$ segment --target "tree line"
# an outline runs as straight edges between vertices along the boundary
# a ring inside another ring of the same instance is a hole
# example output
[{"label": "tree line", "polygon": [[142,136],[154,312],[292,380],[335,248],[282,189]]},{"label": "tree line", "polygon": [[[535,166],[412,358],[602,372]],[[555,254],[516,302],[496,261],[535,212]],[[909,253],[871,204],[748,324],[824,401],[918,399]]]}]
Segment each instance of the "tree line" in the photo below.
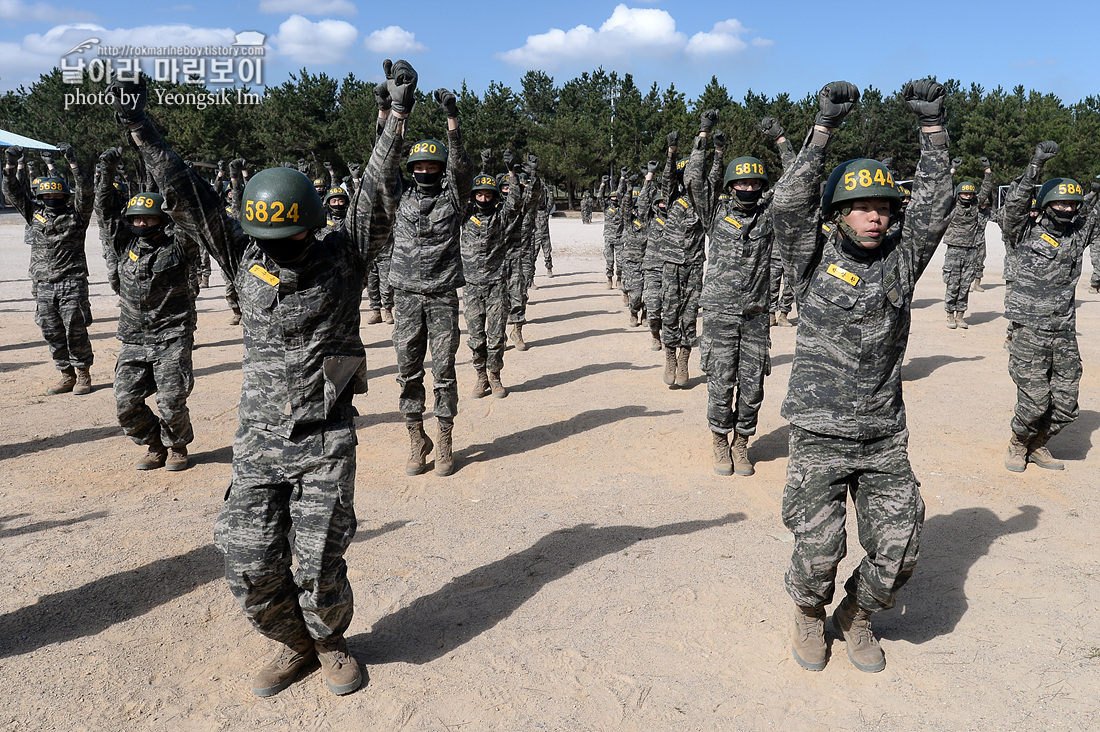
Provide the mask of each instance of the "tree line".
[{"label": "tree line", "polygon": [[[463,84],[458,94],[464,145],[475,163],[482,148],[492,148],[494,164],[503,172],[502,151],[535,152],[540,158],[540,174],[557,186],[571,208],[583,190],[594,190],[603,174],[615,175],[623,165],[637,171],[649,159],[664,161],[667,133],[678,129],[684,156],[697,130],[700,110],[719,109],[719,126],[729,138],[724,156],[754,155],[765,161],[774,179],[779,173],[779,158],[773,143],[757,129],[760,118],[777,117],[798,148],[817,111],[816,89],[796,100],[786,93],[771,97],[750,91],[736,101],[714,75],[697,99],[690,100],[672,84],[662,90],[655,82],[644,92],[632,76],[598,68],[559,84],[543,71],[529,71],[522,77],[518,91],[494,80],[480,95]],[[327,160],[342,177],[349,162],[365,162],[373,142],[377,110],[371,84],[350,73],[341,80],[303,68],[280,85],[267,87],[259,104],[238,103],[241,93],[256,94],[250,88],[227,89],[220,103],[157,103],[174,95],[208,95],[203,86],[150,82],[149,116],[184,158],[208,163],[242,157],[256,170],[306,158],[318,175]],[[1088,187],[1100,169],[1100,97],[1092,96],[1068,106],[1054,95],[1022,88],[989,90],[949,78],[945,83],[952,156],[964,159],[956,176],[981,180],[980,155],[992,159],[996,185],[1007,183],[1022,171],[1038,141],[1058,141],[1061,153],[1047,165],[1047,175],[1073,177]],[[66,95],[103,93],[106,82],[64,83],[57,67],[27,89],[23,87],[0,96],[0,124],[9,131],[47,142],[69,141],[89,167],[101,151],[123,141],[109,104],[65,104]],[[859,105],[834,136],[827,165],[858,157],[890,158],[901,179],[911,178],[919,156],[918,126],[899,93],[863,88]],[[428,88],[419,90],[407,140],[444,137],[445,121]],[[125,161],[132,170],[137,155],[125,150]]]}]

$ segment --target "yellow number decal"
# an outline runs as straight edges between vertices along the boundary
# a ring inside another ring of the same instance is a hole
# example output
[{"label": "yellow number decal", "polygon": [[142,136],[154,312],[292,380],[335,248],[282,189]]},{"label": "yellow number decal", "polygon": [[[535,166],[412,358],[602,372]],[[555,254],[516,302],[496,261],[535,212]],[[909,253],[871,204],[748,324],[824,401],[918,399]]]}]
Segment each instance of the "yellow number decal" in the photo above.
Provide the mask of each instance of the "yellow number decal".
[{"label": "yellow number decal", "polygon": [[253,206],[253,200],[247,200],[245,204],[245,218],[250,221],[252,221],[254,217]]},{"label": "yellow number decal", "polygon": [[298,207],[298,203],[294,202],[290,207],[286,214],[286,218],[296,223],[299,219]]},{"label": "yellow number decal", "polygon": [[874,178],[874,182],[880,185],[886,185],[886,181],[883,175],[882,169],[877,169]]},{"label": "yellow number decal", "polygon": [[270,219],[271,222],[276,223],[286,222],[283,216],[285,205],[280,201],[276,201],[271,204],[272,213]]},{"label": "yellow number decal", "polygon": [[844,175],[845,186],[845,190],[851,191],[856,188],[856,181],[854,173],[849,172]]},{"label": "yellow number decal", "polygon": [[265,201],[255,201],[255,217],[257,221],[264,222],[268,220],[267,205]]},{"label": "yellow number decal", "polygon": [[859,184],[860,187],[870,187],[872,184],[872,179],[869,170],[865,169],[861,169],[858,174]]}]

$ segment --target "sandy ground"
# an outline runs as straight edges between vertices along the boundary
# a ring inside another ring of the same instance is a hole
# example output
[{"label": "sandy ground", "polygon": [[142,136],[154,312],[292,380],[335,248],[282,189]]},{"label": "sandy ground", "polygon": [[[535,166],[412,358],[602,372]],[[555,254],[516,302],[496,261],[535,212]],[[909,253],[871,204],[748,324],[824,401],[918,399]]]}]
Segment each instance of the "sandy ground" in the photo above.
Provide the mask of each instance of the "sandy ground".
[{"label": "sandy ground", "polygon": [[[526,329],[531,350],[506,353],[507,399],[470,399],[474,376],[465,345],[459,352],[460,412],[455,428],[458,471],[451,477],[405,476],[406,435],[398,412],[394,354],[386,325],[363,326],[371,379],[369,394],[359,397],[358,535],[347,556],[357,605],[348,643],[370,674],[370,684],[347,698],[331,696],[317,671],[270,700],[251,696],[250,675],[274,649],[243,620],[225,584],[211,529],[227,486],[239,388],[240,336],[217,289],[203,290],[195,362],[193,467],[182,473],[138,473],[131,466],[141,452],[117,428],[111,387],[117,311],[106,284],[96,230],[88,233],[94,311],[95,391],[86,397],[43,395],[55,374],[33,318],[20,221],[0,216],[0,523],[3,564],[0,603],[0,730],[149,730],[362,729],[413,730],[1091,730],[1100,728],[1100,589],[1098,585],[1095,433],[1100,426],[1100,298],[1079,285],[1079,331],[1084,364],[1080,418],[1050,445],[1068,469],[1010,474],[1002,466],[1015,392],[1006,370],[999,249],[991,244],[986,292],[972,295],[969,331],[945,329],[938,260],[919,285],[905,373],[912,459],[928,509],[920,566],[894,609],[874,618],[889,663],[882,674],[860,674],[834,638],[828,668],[815,674],[798,668],[789,652],[789,601],[781,583],[792,542],[779,517],[787,454],[787,424],[779,415],[793,353],[795,329],[773,329],[773,365],[757,435],[750,444],[754,478],[714,476],[705,417],[706,387],[693,354],[691,388],[671,391],[661,383],[662,354],[650,352],[644,330],[628,328],[619,295],[604,289],[599,226],[555,218],[556,277],[538,276]],[[851,553],[839,570],[846,577],[863,554],[849,525]]]}]

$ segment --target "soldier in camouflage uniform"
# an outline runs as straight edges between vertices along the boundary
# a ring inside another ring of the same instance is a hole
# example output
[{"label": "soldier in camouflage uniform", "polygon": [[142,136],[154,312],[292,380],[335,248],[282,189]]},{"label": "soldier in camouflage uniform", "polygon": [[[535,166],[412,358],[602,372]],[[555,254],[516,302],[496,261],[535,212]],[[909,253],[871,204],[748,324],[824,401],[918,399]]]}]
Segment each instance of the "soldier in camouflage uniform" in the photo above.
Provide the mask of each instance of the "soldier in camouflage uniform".
[{"label": "soldier in camouflage uniform", "polygon": [[3,195],[20,213],[31,229],[32,252],[31,256],[36,296],[36,320],[48,345],[56,367],[61,373],[61,379],[47,390],[48,395],[70,392],[80,395],[91,393],[90,367],[94,360],[87,328],[92,321],[88,287],[88,271],[85,253],[85,236],[92,215],[93,201],[93,182],[84,175],[71,145],[59,142],[58,147],[70,165],[76,188],[75,197],[66,182],[60,177],[41,178],[34,198],[30,198],[28,185],[17,179],[18,162],[24,151],[18,145],[5,148],[5,164],[3,174]]},{"label": "soldier in camouflage uniform", "polygon": [[[507,233],[504,274],[507,283],[506,288],[508,312],[508,321],[512,327],[510,335],[517,351],[526,351],[528,347],[523,336],[523,328],[526,322],[526,309],[528,301],[528,291],[534,272],[533,231],[535,212],[533,207],[525,206],[522,220]],[[542,197],[541,179],[535,174],[525,183],[519,172],[523,169],[510,150],[506,150],[502,156],[511,173],[505,173],[497,176],[497,183],[502,195],[508,196],[514,181],[518,181],[523,199],[533,196],[536,201]]]},{"label": "soldier in camouflage uniform", "polygon": [[845,584],[846,596],[833,615],[834,630],[844,638],[850,660],[862,672],[884,669],[885,657],[871,630],[870,614],[893,606],[896,594],[911,575],[917,561],[924,507],[908,457],[901,370],[909,333],[911,304],[916,282],[926,268],[945,229],[952,199],[947,134],[943,127],[943,86],[929,79],[905,84],[903,96],[920,121],[921,154],[905,225],[898,236],[887,236],[891,216],[901,201],[888,169],[877,161],[862,158],[839,165],[829,177],[823,197],[819,192],[828,144],[833,131],[858,100],[858,89],[846,82],[831,82],[819,92],[819,113],[801,152],[777,185],[771,206],[776,239],[793,282],[801,316],[788,392],[781,412],[791,423],[788,471],[782,510],[785,525],[794,533],[795,545],[785,584],[797,607],[793,624],[792,651],[797,662],[811,671],[824,668],[827,654],[823,631],[826,606],[832,601],[837,568],[846,551],[845,521],[847,494],[852,494],[861,543],[868,553]]},{"label": "soldier in camouflage uniform", "polygon": [[344,227],[346,220],[350,198],[347,192],[340,186],[332,186],[325,194],[323,201],[326,217],[326,224],[321,233],[326,234],[330,231],[340,230]]},{"label": "soldier in camouflage uniform", "polygon": [[645,167],[645,179],[637,196],[630,196],[628,204],[624,204],[623,211],[625,223],[619,249],[622,287],[629,315],[628,323],[631,328],[639,326],[644,315],[644,282],[643,267],[649,235],[655,213],[654,199],[657,193],[655,174],[661,165],[656,161],[650,161]]},{"label": "soldier in camouflage uniform", "polygon": [[543,185],[544,198],[536,209],[535,214],[535,227],[534,231],[535,243],[535,255],[536,259],[539,252],[543,253],[543,259],[548,278],[553,278],[552,241],[551,243],[549,220],[555,206],[552,186]]},{"label": "soldier in camouflage uniform", "polygon": [[[1007,312],[1008,301],[1016,279],[1017,263],[1016,249],[1007,240],[1006,224],[1004,218],[1005,210],[1002,205],[997,214],[997,222],[1002,234],[1002,240],[1005,246],[1005,254],[1003,262],[1003,277],[1005,284],[1004,304]],[[1002,347],[1007,351],[1010,347],[1013,329],[1013,324],[1010,320],[1006,328],[1006,338]],[[1006,197],[1013,195],[1023,179],[1023,173],[1010,183]],[[1029,211],[1029,217],[1033,219],[1038,215],[1037,201],[1032,196]]]},{"label": "soldier in camouflage uniform", "polygon": [[405,418],[410,440],[410,455],[405,472],[411,476],[423,473],[434,444],[422,428],[425,408],[424,364],[427,348],[431,348],[434,388],[434,410],[439,426],[435,471],[439,476],[453,473],[452,434],[459,403],[454,361],[460,338],[457,288],[464,284],[460,248],[460,232],[472,193],[472,164],[465,151],[459,131],[457,98],[447,89],[437,89],[434,96],[447,117],[447,145],[435,140],[421,140],[413,145],[405,167],[416,183],[402,194],[393,231],[394,243],[389,282],[394,287],[394,321],[393,340],[397,355],[399,383],[401,387],[399,408]]},{"label": "soldier in camouflage uniform", "polygon": [[981,159],[985,172],[980,191],[974,183],[969,181],[960,182],[955,189],[955,204],[944,240],[946,248],[943,270],[943,279],[946,285],[945,302],[948,329],[969,328],[964,318],[968,305],[968,295],[976,267],[980,234],[984,244],[984,222],[979,212],[978,202],[988,199],[992,191],[992,173],[988,157]]},{"label": "soldier in camouflage uniform", "polygon": [[[647,232],[645,252],[642,262],[643,294],[643,301],[647,324],[651,335],[650,350],[659,351],[663,348],[661,340],[662,320],[661,302],[662,298],[662,273],[664,262],[657,254],[664,236],[667,223],[667,200],[664,190],[664,185],[659,185],[653,199],[651,222]],[[671,171],[665,170],[663,176],[669,175]]]},{"label": "soldier in camouflage uniform", "polygon": [[[95,198],[97,221],[119,262],[121,308],[117,336],[121,343],[115,372],[114,389],[119,425],[136,444],[148,446],[148,454],[137,461],[136,468],[143,471],[163,467],[170,471],[182,471],[188,466],[187,445],[195,438],[186,401],[194,385],[192,354],[196,314],[189,279],[190,263],[198,260],[198,247],[190,238],[166,234],[168,216],[162,211],[163,198],[159,193],[141,192],[130,199],[124,211],[121,197],[110,181],[110,173],[121,151],[111,148],[102,154]],[[145,399],[155,392],[160,418],[145,404]]]},{"label": "soldier in camouflage uniform", "polygon": [[580,207],[582,224],[591,224],[593,208],[593,200],[590,191],[586,190],[585,191],[580,203]]},{"label": "soldier in camouflage uniform", "polygon": [[1082,186],[1073,179],[1055,177],[1043,183],[1037,195],[1038,216],[1030,217],[1030,192],[1041,176],[1045,162],[1057,154],[1059,146],[1050,140],[1039,144],[1020,182],[1005,201],[1003,217],[1006,247],[1012,247],[1018,260],[1015,285],[1006,299],[1006,316],[1013,325],[1009,350],[1009,372],[1017,388],[1017,399],[1005,467],[1012,472],[1022,472],[1029,462],[1048,469],[1061,470],[1065,464],[1053,458],[1046,446],[1049,440],[1077,418],[1079,412],[1078,397],[1082,368],[1076,335],[1075,289],[1081,274],[1084,249],[1100,240],[1100,216],[1095,208],[1086,218],[1077,213],[1084,197]]},{"label": "soldier in camouflage uniform", "polygon": [[[792,327],[789,317],[794,301],[794,295],[790,277],[783,271],[783,261],[778,249],[773,246],[770,267],[769,300],[769,326]],[[796,154],[790,141],[785,136],[785,132],[777,119],[773,117],[765,117],[760,121],[759,128],[764,135],[773,139],[780,153],[781,163],[785,167],[792,162]]]},{"label": "soldier in camouflage uniform", "polygon": [[615,189],[610,189],[610,176],[606,175],[601,179],[601,184],[597,192],[597,203],[604,213],[603,235],[604,243],[605,272],[607,280],[607,289],[613,289],[619,286],[615,281],[620,278],[620,268],[618,264],[617,250],[625,222],[621,212],[619,204],[625,197],[625,184],[622,180]]},{"label": "soldier in camouflage uniform", "polygon": [[226,555],[226,578],[244,613],[258,631],[283,645],[279,653],[253,680],[253,694],[269,697],[291,684],[302,670],[319,659],[323,678],[334,693],[347,694],[361,686],[363,676],[343,637],[353,616],[353,601],[344,554],[355,533],[354,488],[356,461],[353,394],[365,391],[365,350],[359,334],[359,309],[369,263],[388,237],[397,201],[385,189],[399,162],[407,116],[413,105],[417,74],[406,62],[384,63],[384,133],[373,150],[362,185],[352,203],[344,229],[317,236],[325,221],[322,205],[308,178],[290,168],[271,168],[252,176],[243,194],[241,221],[228,216],[216,193],[185,166],[144,115],[145,85],[113,83],[116,112],[155,180],[178,227],[201,244],[236,281],[244,315],[243,378],[231,486],[215,527],[215,543]]},{"label": "soldier in camouflage uniform", "polygon": [[495,398],[503,398],[508,393],[500,380],[507,340],[505,332],[507,316],[507,281],[505,277],[505,255],[509,233],[520,224],[526,209],[536,204],[531,196],[532,188],[527,188],[522,198],[517,178],[513,175],[508,195],[502,201],[500,190],[493,176],[483,173],[475,177],[473,184],[473,201],[460,235],[460,246],[465,284],[463,291],[469,345],[478,381],[471,396],[481,398],[491,392]]}]

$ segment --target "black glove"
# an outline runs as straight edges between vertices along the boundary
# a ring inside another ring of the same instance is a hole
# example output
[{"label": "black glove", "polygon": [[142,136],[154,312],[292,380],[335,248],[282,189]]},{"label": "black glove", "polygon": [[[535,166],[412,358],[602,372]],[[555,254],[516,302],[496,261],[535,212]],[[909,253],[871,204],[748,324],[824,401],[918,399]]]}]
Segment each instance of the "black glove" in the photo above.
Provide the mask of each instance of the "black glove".
[{"label": "black glove", "polygon": [[387,89],[391,103],[391,108],[395,113],[406,115],[410,113],[415,103],[415,94],[418,78],[417,72],[406,60],[400,60],[392,64],[387,60],[382,64],[387,76]]},{"label": "black glove", "polygon": [[637,182],[638,180],[638,175],[636,174],[632,174],[628,177],[628,181],[633,184]]},{"label": "black glove", "polygon": [[384,81],[374,86],[374,95],[379,111],[388,111],[391,107],[391,100],[389,95],[388,82]]},{"label": "black glove", "polygon": [[297,164],[297,170],[304,174],[308,172],[309,168],[308,162],[304,159],[298,159]]},{"label": "black glove", "polygon": [[726,136],[724,132],[720,130],[716,130],[712,135],[715,147],[718,149],[724,149],[726,142]]},{"label": "black glove", "polygon": [[600,181],[604,184],[608,184],[610,181],[610,176],[608,175],[603,175]]},{"label": "black glove", "polygon": [[1055,156],[1059,152],[1059,147],[1057,143],[1052,141],[1045,141],[1038,144],[1031,162],[1037,164],[1041,164]]},{"label": "black glove", "polygon": [[333,170],[333,167],[331,163],[332,162],[326,161],[324,163],[323,161],[323,166],[326,170],[331,171]]},{"label": "black glove", "polygon": [[437,102],[448,118],[457,118],[459,114],[457,99],[455,95],[449,89],[441,88],[434,91],[434,97]]},{"label": "black glove", "polygon": [[951,163],[952,165],[952,169],[957,170],[959,169],[964,161],[960,156],[956,158],[952,159]]},{"label": "black glove", "polygon": [[630,170],[628,167],[622,167],[620,170],[620,175],[624,178],[628,177]]},{"label": "black glove", "polygon": [[679,135],[679,131],[674,130],[666,135],[667,147],[675,149],[677,146]]},{"label": "black glove", "polygon": [[103,163],[106,169],[109,170],[117,166],[121,158],[121,152],[116,148],[112,147],[107,149],[99,156],[99,160]]},{"label": "black glove", "polygon": [[240,174],[245,165],[245,160],[242,158],[233,159],[229,164],[229,168],[231,177],[239,177]]},{"label": "black glove", "polygon": [[17,145],[13,145],[4,149],[5,160],[7,165],[13,166],[17,165],[19,160],[23,154],[23,148]]},{"label": "black glove", "polygon": [[922,127],[929,126],[944,125],[944,105],[946,93],[944,87],[939,83],[931,79],[921,79],[906,84],[903,89],[903,96],[910,109],[918,115],[919,123]]},{"label": "black glove", "polygon": [[136,81],[121,81],[117,79],[108,86],[107,91],[118,121],[122,124],[127,125],[139,123],[145,120],[145,115],[144,111],[148,96],[146,77],[140,72]]},{"label": "black glove", "polygon": [[47,166],[51,166],[53,163],[53,155],[52,151],[42,151],[41,156],[43,161]]},{"label": "black glove", "polygon": [[514,155],[512,151],[507,148],[502,155],[503,161],[508,169],[511,169],[513,160],[514,160]]},{"label": "black glove", "polygon": [[348,163],[348,167],[349,171],[354,178],[358,178],[358,176],[361,166],[359,163]]},{"label": "black glove", "polygon": [[991,169],[991,160],[987,157],[984,156],[979,158],[979,161],[984,171],[986,169]]},{"label": "black glove", "polygon": [[768,116],[762,119],[759,123],[759,128],[761,133],[775,140],[785,135],[785,133],[777,118]]},{"label": "black glove", "polygon": [[487,170],[490,163],[492,151],[488,148],[482,150],[480,155],[481,159],[482,169]]},{"label": "black glove", "polygon": [[66,142],[60,142],[55,145],[68,162],[72,165],[77,164],[77,158],[72,145]]},{"label": "black glove", "polygon": [[218,160],[216,169],[219,176],[223,177],[228,173],[227,162],[224,160]]},{"label": "black glove", "polygon": [[718,109],[707,109],[702,112],[700,116],[700,132],[709,133],[714,129],[718,121]]},{"label": "black glove", "polygon": [[646,172],[656,175],[660,168],[660,163],[655,160],[650,160],[646,167]]},{"label": "black glove", "polygon": [[836,81],[825,85],[818,94],[819,111],[813,124],[835,129],[859,101],[859,89],[850,83],[845,81]]},{"label": "black glove", "polygon": [[538,166],[538,156],[533,153],[527,153],[527,159],[522,169],[531,177],[535,176]]},{"label": "black glove", "polygon": [[1093,181],[1090,186],[1092,192],[1100,192],[1100,182],[1094,181]]}]

